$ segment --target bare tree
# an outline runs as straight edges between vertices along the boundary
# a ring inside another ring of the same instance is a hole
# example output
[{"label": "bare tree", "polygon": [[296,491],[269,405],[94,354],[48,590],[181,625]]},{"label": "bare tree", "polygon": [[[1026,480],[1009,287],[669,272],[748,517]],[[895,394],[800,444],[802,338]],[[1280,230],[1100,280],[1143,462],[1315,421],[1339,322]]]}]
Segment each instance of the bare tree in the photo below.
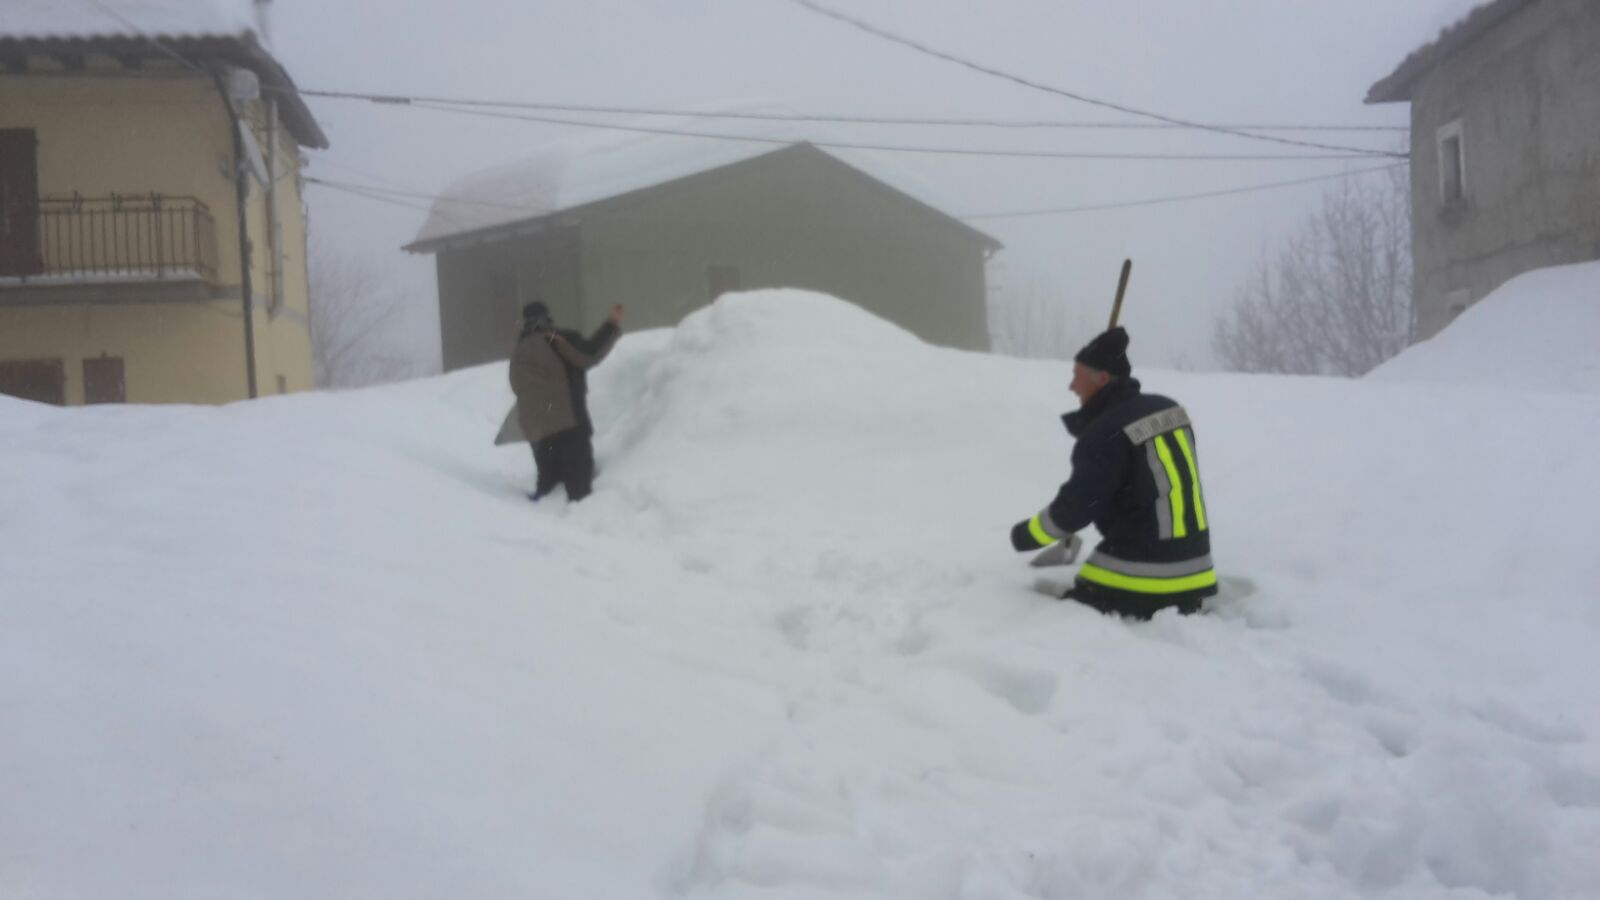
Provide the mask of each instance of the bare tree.
[{"label": "bare tree", "polygon": [[1403,165],[1376,179],[1347,178],[1324,195],[1322,206],[1279,249],[1275,257],[1264,255],[1252,277],[1238,293],[1233,307],[1216,325],[1212,347],[1225,366],[1236,371],[1355,376],[1364,374],[1407,347],[1413,335],[1412,272],[1408,176]]},{"label": "bare tree", "polygon": [[1071,303],[1065,290],[1048,286],[1039,276],[1020,276],[1002,283],[994,290],[990,304],[991,334],[995,352],[1010,356],[1040,358],[1069,358],[1085,342],[1099,331],[1089,310]]},{"label": "bare tree", "polygon": [[404,295],[388,281],[380,267],[369,260],[335,251],[324,245],[316,245],[310,253],[310,330],[317,386],[328,388],[358,387],[396,380],[411,374],[413,366],[405,357],[393,351],[394,329],[401,315]]}]

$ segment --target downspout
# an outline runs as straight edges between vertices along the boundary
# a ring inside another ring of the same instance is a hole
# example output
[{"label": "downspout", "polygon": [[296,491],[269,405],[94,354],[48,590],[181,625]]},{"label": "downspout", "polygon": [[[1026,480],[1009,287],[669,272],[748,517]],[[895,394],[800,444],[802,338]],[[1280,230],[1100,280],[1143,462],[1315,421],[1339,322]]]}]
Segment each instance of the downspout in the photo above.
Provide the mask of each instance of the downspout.
[{"label": "downspout", "polygon": [[284,301],[282,278],[282,258],[280,224],[278,217],[277,193],[278,179],[276,162],[278,138],[278,110],[276,100],[268,98],[265,102],[268,121],[268,145],[266,153],[267,181],[265,198],[267,207],[267,237],[269,260],[267,275],[269,281],[268,302],[269,319],[273,313],[282,309]]},{"label": "downspout", "polygon": [[244,327],[248,397],[254,400],[258,395],[257,388],[250,251],[247,210],[248,176],[243,161],[244,152],[242,144],[241,123],[219,70],[212,70],[212,76],[231,124],[233,154],[232,167],[235,183],[237,220]]}]

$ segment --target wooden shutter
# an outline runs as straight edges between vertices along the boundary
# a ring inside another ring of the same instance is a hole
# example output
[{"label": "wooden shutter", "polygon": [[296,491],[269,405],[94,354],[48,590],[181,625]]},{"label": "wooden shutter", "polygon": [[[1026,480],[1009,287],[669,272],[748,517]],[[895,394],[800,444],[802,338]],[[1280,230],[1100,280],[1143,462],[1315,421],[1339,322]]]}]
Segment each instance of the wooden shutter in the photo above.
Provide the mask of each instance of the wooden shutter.
[{"label": "wooden shutter", "polygon": [[37,159],[37,137],[33,129],[0,129],[0,277],[13,277],[39,274],[43,268],[39,242]]}]

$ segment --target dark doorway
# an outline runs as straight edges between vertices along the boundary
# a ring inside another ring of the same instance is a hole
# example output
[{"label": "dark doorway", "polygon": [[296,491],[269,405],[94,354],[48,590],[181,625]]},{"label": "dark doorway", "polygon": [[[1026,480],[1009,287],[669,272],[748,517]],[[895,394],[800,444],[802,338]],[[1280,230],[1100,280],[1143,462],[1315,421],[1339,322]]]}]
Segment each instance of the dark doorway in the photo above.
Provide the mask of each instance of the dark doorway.
[{"label": "dark doorway", "polygon": [[741,279],[739,267],[713,265],[708,267],[707,274],[710,299],[714,301],[723,294],[740,290],[741,286]]}]

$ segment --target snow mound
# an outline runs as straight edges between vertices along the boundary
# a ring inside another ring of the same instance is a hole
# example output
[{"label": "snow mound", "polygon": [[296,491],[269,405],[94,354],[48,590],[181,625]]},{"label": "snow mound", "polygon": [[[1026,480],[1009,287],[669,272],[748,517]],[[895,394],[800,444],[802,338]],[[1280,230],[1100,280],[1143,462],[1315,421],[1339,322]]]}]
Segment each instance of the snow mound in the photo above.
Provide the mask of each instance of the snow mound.
[{"label": "snow mound", "polygon": [[1374,381],[1451,383],[1505,389],[1600,394],[1600,261],[1535,270],[1516,277],[1467,310],[1439,334],[1408,349],[1366,376]]}]

